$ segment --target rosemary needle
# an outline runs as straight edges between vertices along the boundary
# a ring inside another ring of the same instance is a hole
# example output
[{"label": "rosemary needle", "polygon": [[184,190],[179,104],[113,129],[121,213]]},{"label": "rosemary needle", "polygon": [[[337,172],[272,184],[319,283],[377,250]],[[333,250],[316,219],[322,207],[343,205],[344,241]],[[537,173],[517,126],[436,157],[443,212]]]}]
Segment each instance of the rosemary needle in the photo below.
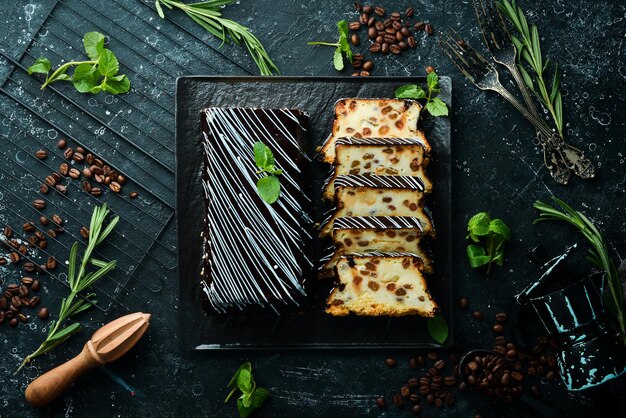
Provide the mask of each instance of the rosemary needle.
[{"label": "rosemary needle", "polygon": [[[105,227],[104,223],[110,212],[106,204],[100,207],[95,207],[91,219],[87,246],[81,259],[77,259],[78,243],[74,243],[70,250],[68,271],[67,278],[70,289],[69,295],[62,300],[58,319],[50,322],[48,335],[37,350],[25,357],[15,373],[16,374],[27,364],[35,358],[41,356],[64,342],[72,335],[80,330],[80,323],[76,322],[62,328],[61,325],[70,318],[92,307],[97,302],[95,293],[88,293],[84,296],[81,292],[87,291],[99,280],[116,267],[116,261],[105,262],[91,257],[93,252],[114,229],[119,220],[118,216],[113,217]],[[97,270],[87,272],[89,265],[96,266]]]},{"label": "rosemary needle", "polygon": [[222,17],[221,12],[222,7],[236,2],[236,0],[209,0],[202,2],[191,3],[187,4],[172,0],[155,0],[155,7],[160,17],[165,18],[162,6],[166,6],[169,10],[176,8],[182,11],[198,24],[217,37],[224,43],[229,43],[233,42],[238,45],[244,44],[258,67],[262,76],[268,76],[280,73],[279,69],[271,59],[263,46],[257,37],[251,33],[248,28],[232,20]]}]

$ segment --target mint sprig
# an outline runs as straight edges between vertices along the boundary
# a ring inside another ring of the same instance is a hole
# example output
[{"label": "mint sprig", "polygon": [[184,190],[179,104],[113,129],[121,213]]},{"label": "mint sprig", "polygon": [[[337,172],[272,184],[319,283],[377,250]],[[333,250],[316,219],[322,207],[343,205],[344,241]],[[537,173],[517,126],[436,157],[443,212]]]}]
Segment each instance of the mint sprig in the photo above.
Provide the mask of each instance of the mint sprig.
[{"label": "mint sprig", "polygon": [[339,37],[337,43],[323,42],[308,42],[308,45],[317,45],[335,47],[335,51],[333,57],[333,63],[336,70],[339,71],[343,70],[344,66],[344,55],[349,62],[353,62],[353,54],[350,47],[348,39],[349,33],[349,28],[348,23],[344,20],[337,22]]},{"label": "mint sprig", "polygon": [[225,400],[225,404],[239,391],[241,394],[237,400],[237,406],[240,418],[245,418],[249,416],[258,409],[259,409],[270,394],[269,390],[257,386],[256,382],[252,374],[252,367],[250,362],[244,362],[239,368],[231,379],[228,385],[231,390]]},{"label": "mint sprig", "polygon": [[267,173],[267,176],[259,178],[256,185],[258,194],[263,200],[269,204],[275,203],[280,195],[280,182],[277,176],[282,174],[283,170],[275,168],[275,160],[272,151],[266,145],[261,142],[256,142],[253,149],[254,153],[255,163],[259,169],[256,174]]},{"label": "mint sprig", "polygon": [[445,342],[448,337],[449,333],[449,329],[447,323],[445,319],[442,315],[437,315],[433,317],[427,319],[427,328],[431,337],[441,344]]},{"label": "mint sprig", "polygon": [[431,115],[436,117],[441,116],[447,116],[449,112],[446,104],[439,98],[433,95],[440,92],[438,84],[439,78],[436,72],[432,71],[427,76],[427,83],[428,93],[426,93],[422,87],[414,84],[405,85],[398,88],[395,92],[396,98],[417,100],[422,99],[426,99],[426,108]]},{"label": "mint sprig", "polygon": [[489,274],[493,263],[503,267],[505,245],[511,238],[511,232],[507,225],[500,219],[492,219],[488,213],[484,212],[480,212],[473,216],[468,223],[468,232],[467,239],[469,239],[474,243],[467,246],[466,251],[471,267],[476,268],[487,265],[487,273]]},{"label": "mint sprig", "polygon": [[[127,93],[130,89],[130,81],[126,75],[117,75],[119,71],[119,63],[115,55],[111,50],[104,48],[105,36],[98,32],[89,32],[84,35],[83,43],[86,54],[90,59],[85,61],[71,61],[62,65],[50,75],[52,64],[47,58],[39,58],[28,69],[28,74],[46,74],[46,79],[41,87],[42,91],[50,84],[57,81],[71,81],[78,92],[95,94],[104,91],[114,94]],[[66,73],[73,66],[74,70],[71,76]]]}]

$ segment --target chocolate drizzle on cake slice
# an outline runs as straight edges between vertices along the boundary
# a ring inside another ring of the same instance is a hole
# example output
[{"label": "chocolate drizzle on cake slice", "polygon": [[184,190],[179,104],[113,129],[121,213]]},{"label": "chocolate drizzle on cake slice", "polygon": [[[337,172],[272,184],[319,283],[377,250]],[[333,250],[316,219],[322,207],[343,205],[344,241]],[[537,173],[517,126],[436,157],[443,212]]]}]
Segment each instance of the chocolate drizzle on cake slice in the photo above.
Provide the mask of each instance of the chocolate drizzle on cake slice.
[{"label": "chocolate drizzle on cake slice", "polygon": [[[206,202],[206,213],[204,237],[204,264],[202,285],[211,309],[216,312],[245,309],[249,307],[272,308],[277,311],[286,306],[298,306],[305,296],[304,279],[306,272],[312,265],[304,250],[311,236],[308,230],[310,220],[306,210],[311,201],[303,187],[306,182],[306,168],[310,159],[303,153],[303,144],[308,126],[308,116],[300,110],[247,108],[208,108],[201,112],[204,157],[203,180]],[[265,203],[257,194],[256,183],[263,174],[257,174],[252,146],[258,141],[264,143],[274,154],[276,168],[284,170],[280,176],[281,192],[279,199],[272,205]]]}]

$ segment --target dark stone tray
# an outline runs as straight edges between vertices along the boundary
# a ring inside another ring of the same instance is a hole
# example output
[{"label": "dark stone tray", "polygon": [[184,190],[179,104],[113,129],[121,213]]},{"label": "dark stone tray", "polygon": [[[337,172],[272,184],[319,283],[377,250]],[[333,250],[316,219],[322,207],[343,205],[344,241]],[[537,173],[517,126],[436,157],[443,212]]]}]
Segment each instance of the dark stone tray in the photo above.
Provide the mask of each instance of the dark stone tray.
[{"label": "dark stone tray", "polygon": [[[410,83],[425,84],[425,78],[413,77],[382,78],[310,77],[198,77],[182,77],[177,80],[176,109],[177,210],[180,344],[183,349],[233,349],[408,348],[439,348],[451,346],[453,338],[452,310],[451,237],[451,130],[449,118],[435,118],[427,116],[421,120],[421,126],[434,150],[428,172],[434,182],[434,191],[426,204],[433,213],[438,237],[430,246],[433,252],[436,272],[428,278],[430,291],[439,304],[450,328],[450,338],[442,345],[433,340],[426,328],[426,320],[420,317],[374,318],[352,316],[337,318],[323,313],[325,300],[331,288],[330,283],[316,281],[314,276],[308,278],[310,299],[302,311],[278,315],[271,312],[219,315],[207,315],[202,308],[203,297],[200,281],[202,239],[200,235],[204,213],[204,200],[201,182],[202,154],[200,147],[199,111],[207,106],[240,107],[299,108],[309,113],[312,124],[306,151],[312,156],[330,133],[334,116],[333,107],[336,100],[347,97],[393,97],[396,87]],[[321,202],[322,184],[328,173],[329,166],[313,161],[311,191],[314,203],[311,213],[313,220],[320,223],[328,207]],[[441,77],[439,97],[451,104],[451,80],[447,77]],[[321,250],[329,244],[317,239],[311,259],[319,259]]]}]

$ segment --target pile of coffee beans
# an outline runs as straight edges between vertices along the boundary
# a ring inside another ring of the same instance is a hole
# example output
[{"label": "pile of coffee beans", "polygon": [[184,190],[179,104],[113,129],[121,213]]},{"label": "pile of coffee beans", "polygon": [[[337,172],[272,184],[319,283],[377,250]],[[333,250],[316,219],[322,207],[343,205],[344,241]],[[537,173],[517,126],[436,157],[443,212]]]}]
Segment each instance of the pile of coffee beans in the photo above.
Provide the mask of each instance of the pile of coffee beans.
[{"label": "pile of coffee beans", "polygon": [[[17,327],[21,323],[29,323],[29,316],[24,311],[25,308],[35,309],[39,306],[41,301],[40,297],[32,294],[32,292],[39,292],[41,285],[39,281],[30,277],[22,277],[19,283],[8,284],[5,289],[0,289],[0,325],[6,322],[13,328]],[[44,320],[48,318],[49,314],[48,308],[42,307],[37,310],[37,315],[40,319]]]},{"label": "pile of coffee beans", "polygon": [[[67,187],[61,183],[63,178],[68,178],[71,180],[82,180],[81,184],[84,191],[96,197],[101,196],[107,187],[114,193],[121,193],[123,187],[126,182],[126,177],[122,174],[117,172],[92,153],[86,151],[83,147],[79,146],[75,148],[69,147],[66,139],[62,139],[57,142],[57,147],[65,152],[62,153],[68,161],[60,164],[58,172],[54,172],[47,176],[44,181],[40,186],[40,193],[47,194],[51,188],[55,188],[59,192],[63,194],[67,194]],[[38,199],[33,202],[33,206],[40,210],[45,208],[45,200]],[[47,158],[46,150],[39,150],[35,154],[36,158],[43,159]],[[138,192],[132,192],[128,195],[132,200],[138,196]],[[82,168],[76,167],[83,164]],[[96,183],[94,186],[91,181]]]},{"label": "pile of coffee beans", "polygon": [[[3,233],[2,245],[9,249],[8,261],[5,257],[0,257],[0,265],[4,265],[8,262],[17,265],[28,255],[28,248],[34,248],[45,249],[48,245],[47,236],[54,238],[64,231],[62,218],[57,215],[52,215],[49,219],[44,216],[40,217],[39,221],[43,227],[48,227],[48,232],[44,233],[43,229],[38,229],[34,221],[29,221],[23,224],[22,228],[25,234],[31,234],[26,236],[27,241],[14,237],[13,229],[9,226],[4,226]],[[56,269],[57,265],[57,260],[53,257],[48,257],[47,261],[39,266],[29,261],[24,261],[22,267],[25,272],[29,273],[36,272],[40,273]]]},{"label": "pile of coffee beans", "polygon": [[[486,396],[509,404],[526,392],[538,397],[542,394],[535,380],[553,381],[558,375],[556,357],[550,352],[557,347],[556,340],[538,336],[535,345],[525,350],[520,349],[504,335],[507,316],[506,312],[500,312],[495,315],[495,323],[491,328],[495,335],[493,350],[463,361],[463,370],[459,370],[460,356],[455,352],[444,357],[434,352],[409,358],[409,369],[420,369],[422,373],[409,379],[391,399],[392,404],[400,408],[407,406],[415,414],[420,414],[424,407],[434,406],[440,408],[453,406],[458,393],[472,389]],[[375,399],[376,406],[381,409],[387,408],[387,400],[381,396]],[[397,361],[393,356],[384,360],[387,367],[397,367]],[[462,297],[459,301],[459,308],[466,310],[469,306],[469,300]],[[477,311],[472,314],[476,319],[484,320],[483,314]]]},{"label": "pile of coffee beans", "polygon": [[[350,39],[353,46],[358,46],[362,44],[361,36],[367,36],[371,42],[368,48],[369,53],[386,55],[390,54],[401,55],[403,51],[416,48],[417,44],[413,31],[422,31],[429,35],[434,34],[433,25],[422,21],[412,24],[409,20],[415,16],[415,11],[414,7],[408,7],[403,13],[396,11],[389,13],[381,6],[363,5],[356,1],[355,6],[359,16],[358,20],[349,23],[349,28],[352,32]],[[365,60],[361,54],[356,54],[352,64],[354,69],[359,71],[354,72],[352,76],[369,76],[374,66],[373,61]]]}]

